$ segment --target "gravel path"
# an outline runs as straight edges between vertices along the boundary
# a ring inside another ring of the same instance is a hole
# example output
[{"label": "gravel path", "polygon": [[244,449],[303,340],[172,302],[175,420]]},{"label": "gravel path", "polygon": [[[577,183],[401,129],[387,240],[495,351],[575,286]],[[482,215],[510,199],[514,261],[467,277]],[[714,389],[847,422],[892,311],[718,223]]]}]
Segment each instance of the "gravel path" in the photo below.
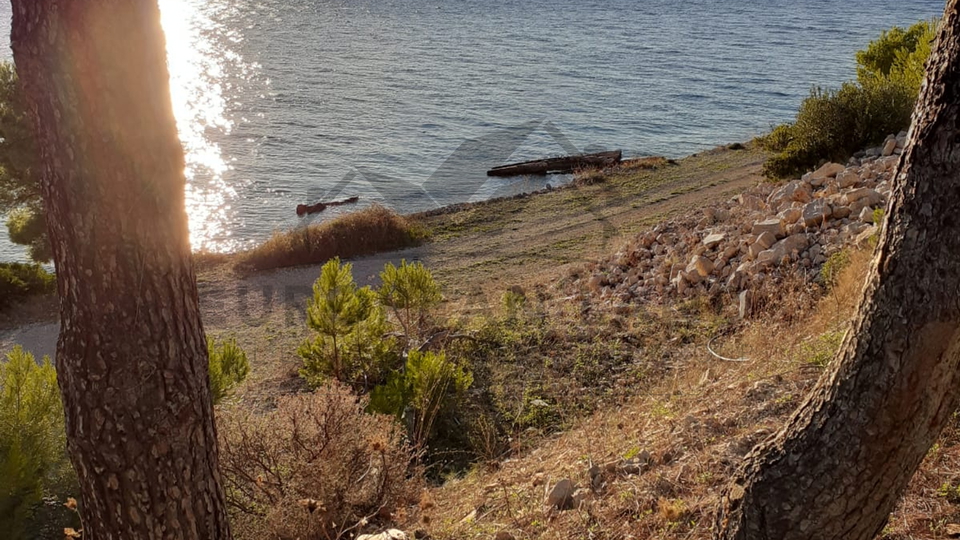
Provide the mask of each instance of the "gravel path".
[{"label": "gravel path", "polygon": [[[198,283],[204,325],[209,334],[234,333],[244,335],[243,328],[272,328],[278,331],[285,328],[303,329],[304,310],[311,293],[313,283],[319,275],[320,265],[285,269],[259,274],[240,280],[220,280]],[[54,356],[59,328],[58,322],[40,322],[0,331],[0,351],[6,351],[18,344],[39,359],[45,355]],[[379,272],[388,261],[398,265],[401,260],[419,260],[424,253],[424,248],[412,248],[405,250],[366,257],[352,261],[354,278],[361,285],[377,285]]]}]

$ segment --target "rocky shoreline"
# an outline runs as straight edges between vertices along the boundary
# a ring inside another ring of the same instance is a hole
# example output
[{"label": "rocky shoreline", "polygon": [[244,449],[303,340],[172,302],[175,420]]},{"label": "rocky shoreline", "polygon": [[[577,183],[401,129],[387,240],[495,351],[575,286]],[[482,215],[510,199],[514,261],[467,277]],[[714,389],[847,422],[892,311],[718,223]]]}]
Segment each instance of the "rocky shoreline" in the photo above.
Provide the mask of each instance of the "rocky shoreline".
[{"label": "rocky shoreline", "polygon": [[779,184],[765,182],[721,204],[705,206],[700,214],[664,222],[630,240],[614,254],[587,268],[587,273],[577,277],[573,285],[591,295],[612,303],[646,302],[691,297],[697,294],[741,294],[741,307],[750,300],[743,292],[755,289],[769,282],[780,282],[786,275],[802,270],[808,275],[816,275],[832,255],[852,245],[865,245],[878,231],[877,210],[885,207],[892,185],[892,177],[906,140],[906,132],[888,137],[882,146],[858,152],[847,164],[828,163],[798,179]]}]

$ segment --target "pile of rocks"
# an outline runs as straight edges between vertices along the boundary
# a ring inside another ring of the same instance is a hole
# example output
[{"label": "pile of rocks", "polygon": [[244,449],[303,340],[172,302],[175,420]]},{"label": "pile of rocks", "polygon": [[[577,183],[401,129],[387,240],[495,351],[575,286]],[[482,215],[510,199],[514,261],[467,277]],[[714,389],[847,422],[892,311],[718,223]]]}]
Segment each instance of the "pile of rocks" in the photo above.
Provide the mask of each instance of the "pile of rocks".
[{"label": "pile of rocks", "polygon": [[757,286],[770,279],[779,280],[788,270],[807,269],[811,275],[834,253],[851,244],[864,244],[876,231],[875,210],[885,206],[891,187],[893,173],[906,139],[906,133],[888,137],[883,146],[858,153],[847,165],[828,163],[796,180],[779,185],[764,183],[724,203],[704,208],[701,214],[662,223],[633,239],[612,256],[602,261],[580,280],[580,284],[592,293],[614,301],[649,301],[673,296],[688,297],[700,293],[737,292]]}]

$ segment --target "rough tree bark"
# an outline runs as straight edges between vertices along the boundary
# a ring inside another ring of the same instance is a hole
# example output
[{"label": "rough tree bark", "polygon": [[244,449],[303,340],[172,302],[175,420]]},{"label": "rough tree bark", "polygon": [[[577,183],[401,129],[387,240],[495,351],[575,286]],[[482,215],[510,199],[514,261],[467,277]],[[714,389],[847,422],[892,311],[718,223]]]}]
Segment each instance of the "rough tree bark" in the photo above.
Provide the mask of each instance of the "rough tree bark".
[{"label": "rough tree bark", "polygon": [[888,216],[864,291],[860,308],[831,368],[783,429],[751,452],[723,495],[715,527],[717,539],[759,540],[828,539],[868,540],[880,533],[906,485],[957,406],[960,395],[960,209],[960,24],[956,0],[949,1],[915,114],[908,143],[898,165],[894,190],[886,212]]},{"label": "rough tree bark", "polygon": [[85,540],[126,539],[230,539],[217,462],[217,444],[207,370],[207,352],[191,259],[184,199],[184,163],[171,106],[164,41],[156,0],[13,0],[12,44],[16,66],[36,122],[42,163],[42,191],[58,278],[61,330],[57,348],[57,370],[65,406],[69,455],[80,479]]}]

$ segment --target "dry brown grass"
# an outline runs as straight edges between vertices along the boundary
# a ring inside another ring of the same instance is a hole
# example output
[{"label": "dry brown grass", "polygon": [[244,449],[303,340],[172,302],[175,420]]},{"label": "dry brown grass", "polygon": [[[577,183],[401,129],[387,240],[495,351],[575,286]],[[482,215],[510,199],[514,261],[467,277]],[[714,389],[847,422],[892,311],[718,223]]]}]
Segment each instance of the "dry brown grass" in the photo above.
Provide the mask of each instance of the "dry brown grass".
[{"label": "dry brown grass", "polygon": [[614,166],[606,168],[591,168],[575,171],[573,184],[576,186],[591,186],[603,183],[610,179],[613,175],[634,173],[640,171],[645,171],[656,170],[669,164],[673,161],[660,156],[653,157],[648,157],[625,160]]},{"label": "dry brown grass", "polygon": [[[655,384],[621,406],[608,408],[580,422],[574,429],[552,438],[520,458],[501,464],[496,470],[482,469],[431,491],[409,528],[426,527],[435,538],[489,538],[498,531],[507,530],[517,538],[680,539],[709,539],[720,491],[744,455],[756,444],[777,431],[823,373],[822,355],[831,359],[839,342],[822,339],[824,335],[843,334],[859,302],[871,254],[857,251],[831,291],[819,298],[807,280],[789,280],[778,291],[761,291],[760,312],[713,346],[725,357],[749,357],[747,362],[720,361],[705,351],[706,336],[683,337],[684,320],[698,316],[719,316],[706,298],[663,309],[657,316],[672,368]],[[891,520],[884,539],[945,538],[946,524],[960,522],[960,425],[947,430],[911,484],[910,490]],[[542,508],[545,492],[562,478],[570,478],[578,487],[589,490],[586,503],[578,509],[561,512]],[[638,475],[620,474],[604,466],[646,452],[651,455],[651,466]],[[593,482],[588,471],[595,464],[604,472]]]},{"label": "dry brown grass", "polygon": [[404,440],[400,429],[390,417],[365,413],[366,400],[358,398],[342,385],[331,383],[312,393],[279,398],[275,411],[262,414],[243,409],[222,410],[217,422],[220,434],[220,461],[235,537],[244,539],[283,538],[307,540],[328,540],[353,537],[357,533],[375,529],[391,520],[395,512],[415,502],[420,494],[421,474],[415,463],[416,455]]},{"label": "dry brown grass", "polygon": [[302,265],[322,263],[334,257],[348,258],[395,250],[416,245],[424,239],[425,234],[422,228],[394,212],[379,205],[373,205],[365,209],[344,215],[333,220],[288,231],[278,232],[261,245],[236,255],[236,264],[239,269],[262,270]]}]

